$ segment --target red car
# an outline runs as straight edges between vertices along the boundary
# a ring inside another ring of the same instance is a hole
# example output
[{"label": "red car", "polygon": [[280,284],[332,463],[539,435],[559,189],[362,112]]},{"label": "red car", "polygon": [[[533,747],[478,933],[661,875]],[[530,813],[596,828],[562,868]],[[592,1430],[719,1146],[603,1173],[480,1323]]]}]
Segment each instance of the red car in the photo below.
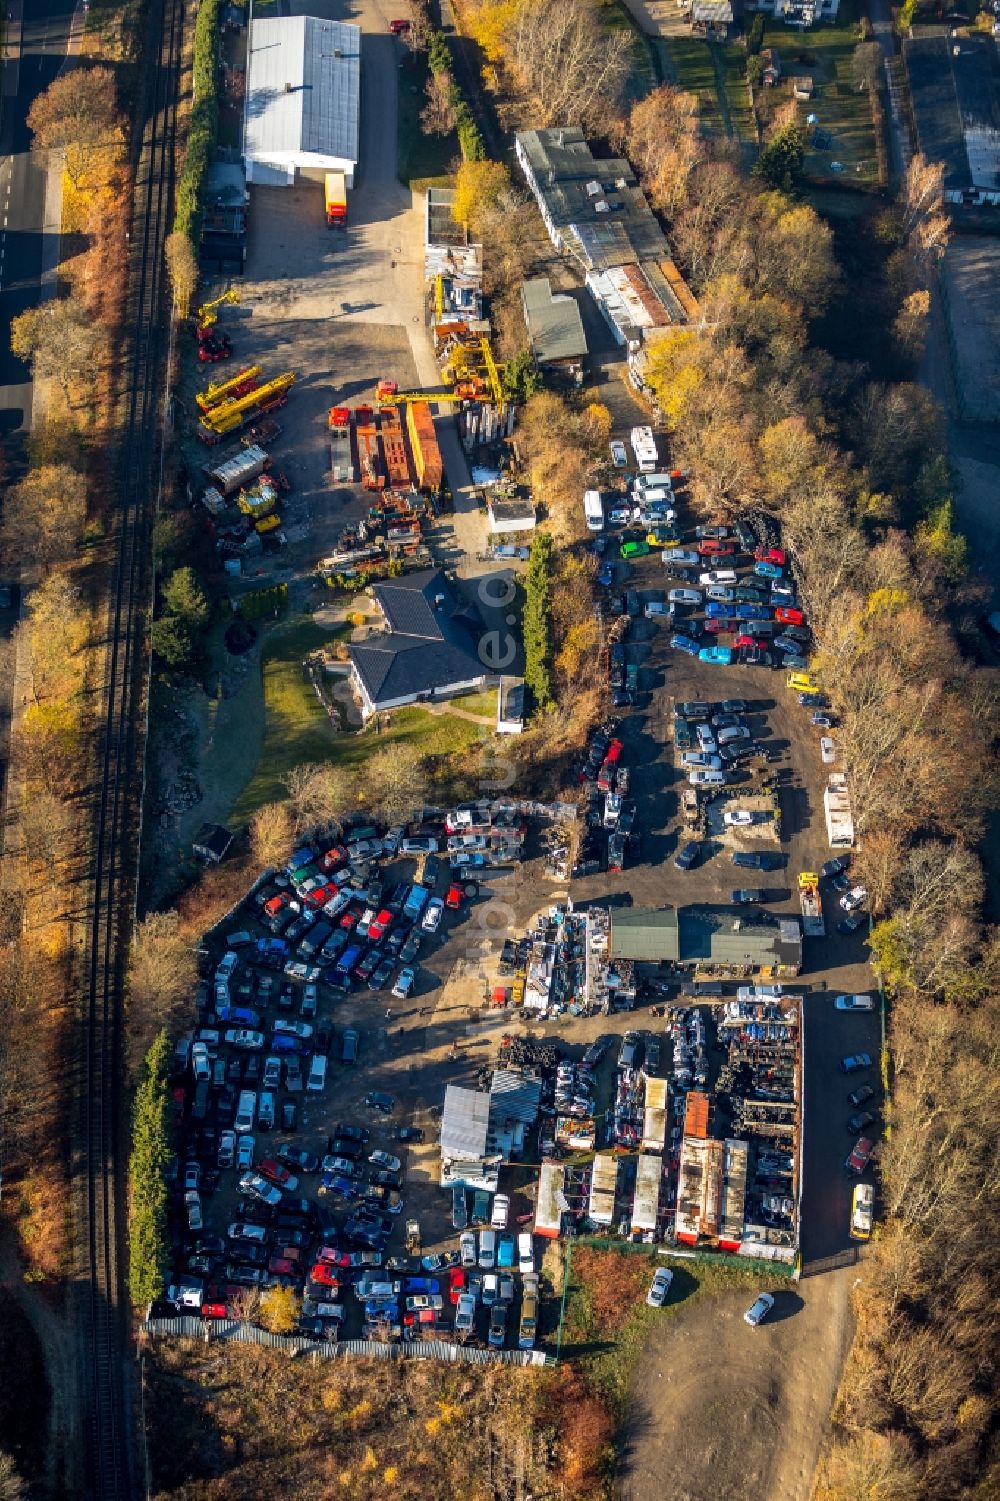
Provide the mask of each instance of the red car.
[{"label": "red car", "polygon": [[712,634],[727,633],[733,630],[737,623],[736,621],[726,618],[714,618],[703,621],[703,629],[707,632]]},{"label": "red car", "polygon": [[712,556],[722,557],[727,556],[735,555],[735,547],[727,541],[711,538],[699,540],[695,549],[701,557]]},{"label": "red car", "polygon": [[860,1175],[865,1171],[874,1148],[874,1143],[870,1138],[860,1137],[856,1142],[845,1164],[845,1169],[852,1174]]},{"label": "red car", "polygon": [[802,625],[804,618],[803,614],[800,610],[789,607],[778,607],[775,611],[775,618],[777,622],[787,625]]},{"label": "red car", "polygon": [[319,1248],[315,1254],[316,1261],[325,1264],[342,1268],[350,1267],[350,1253],[340,1251],[336,1247],[323,1245]]},{"label": "red car", "polygon": [[273,1159],[265,1159],[257,1166],[257,1171],[270,1182],[279,1187],[285,1186],[293,1176],[289,1170]]},{"label": "red car", "polygon": [[448,1285],[450,1301],[453,1305],[457,1305],[459,1298],[466,1289],[466,1274],[463,1268],[456,1266],[448,1268]]},{"label": "red car", "polygon": [[461,908],[462,900],[462,891],[460,886],[453,884],[448,889],[445,899],[445,904],[448,909],[457,910]]},{"label": "red car", "polygon": [[347,851],[338,845],[325,852],[318,863],[325,872],[331,873],[341,868],[347,861]]},{"label": "red car", "polygon": [[388,24],[388,30],[392,35],[397,36],[406,34],[410,31],[411,24],[409,19],[400,18],[391,20]]},{"label": "red car", "polygon": [[767,648],[768,643],[764,641],[755,639],[751,636],[743,634],[736,637],[734,643],[734,647],[738,648],[742,647],[755,648],[763,650]]},{"label": "red car", "polygon": [[271,1258],[268,1264],[268,1272],[272,1274],[292,1276],[296,1269],[294,1262],[284,1257],[276,1256]]},{"label": "red car", "polygon": [[312,1266],[309,1276],[311,1281],[323,1286],[335,1289],[339,1289],[339,1279],[334,1270],[326,1262],[318,1262]]},{"label": "red car", "polygon": [[266,917],[272,918],[278,914],[289,901],[288,893],[280,893],[267,901],[263,910]]},{"label": "red car", "polygon": [[225,1302],[211,1302],[209,1303],[204,1303],[201,1308],[201,1316],[205,1318],[224,1319],[228,1317],[227,1308]]},{"label": "red car", "polygon": [[387,908],[383,908],[378,912],[376,917],[369,927],[368,938],[370,942],[379,942],[385,935],[393,923],[393,913]]},{"label": "red car", "polygon": [[348,909],[340,919],[339,926],[349,931],[353,930],[360,918],[360,914],[355,910]]},{"label": "red car", "polygon": [[784,566],[787,560],[785,552],[781,549],[761,546],[755,549],[753,555],[755,560],[773,563],[780,566]]},{"label": "red car", "polygon": [[416,1313],[405,1313],[403,1317],[403,1324],[407,1327],[412,1327],[417,1324],[431,1325],[435,1323],[436,1319],[436,1315],[434,1309],[424,1309]]}]

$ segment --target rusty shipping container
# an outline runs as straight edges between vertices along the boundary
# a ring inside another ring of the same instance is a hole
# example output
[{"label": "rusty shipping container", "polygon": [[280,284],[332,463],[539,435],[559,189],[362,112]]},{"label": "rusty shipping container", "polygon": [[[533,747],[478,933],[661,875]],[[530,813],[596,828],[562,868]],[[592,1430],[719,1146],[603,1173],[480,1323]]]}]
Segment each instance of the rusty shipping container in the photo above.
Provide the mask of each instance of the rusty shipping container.
[{"label": "rusty shipping container", "polygon": [[429,404],[425,402],[414,402],[407,405],[407,429],[412,450],[418,485],[422,490],[434,491],[440,489],[443,478],[442,462]]},{"label": "rusty shipping container", "polygon": [[363,487],[369,490],[380,490],[385,487],[386,478],[375,415],[371,407],[359,406],[356,411],[355,426],[359,464]]},{"label": "rusty shipping container", "polygon": [[404,442],[401,422],[398,408],[391,406],[386,406],[379,409],[382,444],[390,486],[408,489],[411,484],[411,475]]}]

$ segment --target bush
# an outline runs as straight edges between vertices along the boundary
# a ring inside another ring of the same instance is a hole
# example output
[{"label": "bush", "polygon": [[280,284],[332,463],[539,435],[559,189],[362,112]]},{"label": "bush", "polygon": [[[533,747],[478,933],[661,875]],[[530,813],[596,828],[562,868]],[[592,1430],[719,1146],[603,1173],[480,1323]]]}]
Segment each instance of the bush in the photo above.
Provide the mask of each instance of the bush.
[{"label": "bush", "polygon": [[428,65],[433,75],[448,74],[452,82],[457,135],[463,156],[466,161],[483,160],[486,155],[485,146],[469,104],[454,77],[453,60],[447,40],[441,32],[435,31],[431,35],[428,47]]},{"label": "bush", "polygon": [[129,1168],[129,1290],[133,1303],[143,1305],[162,1294],[170,1256],[167,1223],[167,1188],[165,1176],[171,1153],[171,1104],[168,1084],[170,1063],[170,1043],[166,1031],[160,1031],[146,1056],[134,1103],[132,1143]]},{"label": "bush", "polygon": [[239,610],[245,620],[259,620],[265,618],[273,618],[284,610],[287,605],[288,585],[282,584],[267,589],[255,591],[243,597],[239,604]]},{"label": "bush", "polygon": [[552,589],[552,537],[542,532],[533,542],[525,577],[525,602],[523,614],[523,637],[525,664],[524,678],[537,709],[548,709],[553,703],[551,671],[552,663],[551,597]]},{"label": "bush", "polygon": [[756,13],[747,34],[747,53],[752,56],[759,53],[763,45],[765,29],[765,18],[763,13]]}]

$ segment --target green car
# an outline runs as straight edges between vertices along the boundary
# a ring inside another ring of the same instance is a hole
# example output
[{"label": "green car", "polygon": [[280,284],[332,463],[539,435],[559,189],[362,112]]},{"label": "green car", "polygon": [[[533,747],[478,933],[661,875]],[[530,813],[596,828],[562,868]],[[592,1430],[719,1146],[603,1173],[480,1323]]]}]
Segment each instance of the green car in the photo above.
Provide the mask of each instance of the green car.
[{"label": "green car", "polygon": [[623,559],[627,559],[649,555],[650,549],[649,545],[645,540],[625,542],[620,549],[620,555]]}]

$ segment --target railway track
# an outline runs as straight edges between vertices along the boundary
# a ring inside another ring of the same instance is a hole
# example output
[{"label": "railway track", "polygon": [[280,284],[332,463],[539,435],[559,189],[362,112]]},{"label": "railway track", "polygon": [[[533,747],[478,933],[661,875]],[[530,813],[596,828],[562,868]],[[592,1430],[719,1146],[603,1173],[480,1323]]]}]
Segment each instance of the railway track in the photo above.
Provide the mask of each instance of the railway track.
[{"label": "railway track", "polygon": [[122,999],[133,898],[141,754],[136,730],[145,662],[143,639],[148,570],[145,562],[159,448],[157,437],[164,303],[164,241],[170,226],[175,128],[184,0],[160,0],[159,50],[149,76],[130,237],[125,402],[113,572],[107,617],[105,703],[96,794],[95,855],[89,926],[84,1016],[86,1037],[82,1121],[85,1150],[88,1224],[84,1387],[87,1403],[86,1494],[109,1501],[123,1501],[134,1493],[132,1412],[126,1352],[128,1308],[122,1251],[125,1243],[125,1177],[120,1144],[122,1135],[121,1096]]}]

